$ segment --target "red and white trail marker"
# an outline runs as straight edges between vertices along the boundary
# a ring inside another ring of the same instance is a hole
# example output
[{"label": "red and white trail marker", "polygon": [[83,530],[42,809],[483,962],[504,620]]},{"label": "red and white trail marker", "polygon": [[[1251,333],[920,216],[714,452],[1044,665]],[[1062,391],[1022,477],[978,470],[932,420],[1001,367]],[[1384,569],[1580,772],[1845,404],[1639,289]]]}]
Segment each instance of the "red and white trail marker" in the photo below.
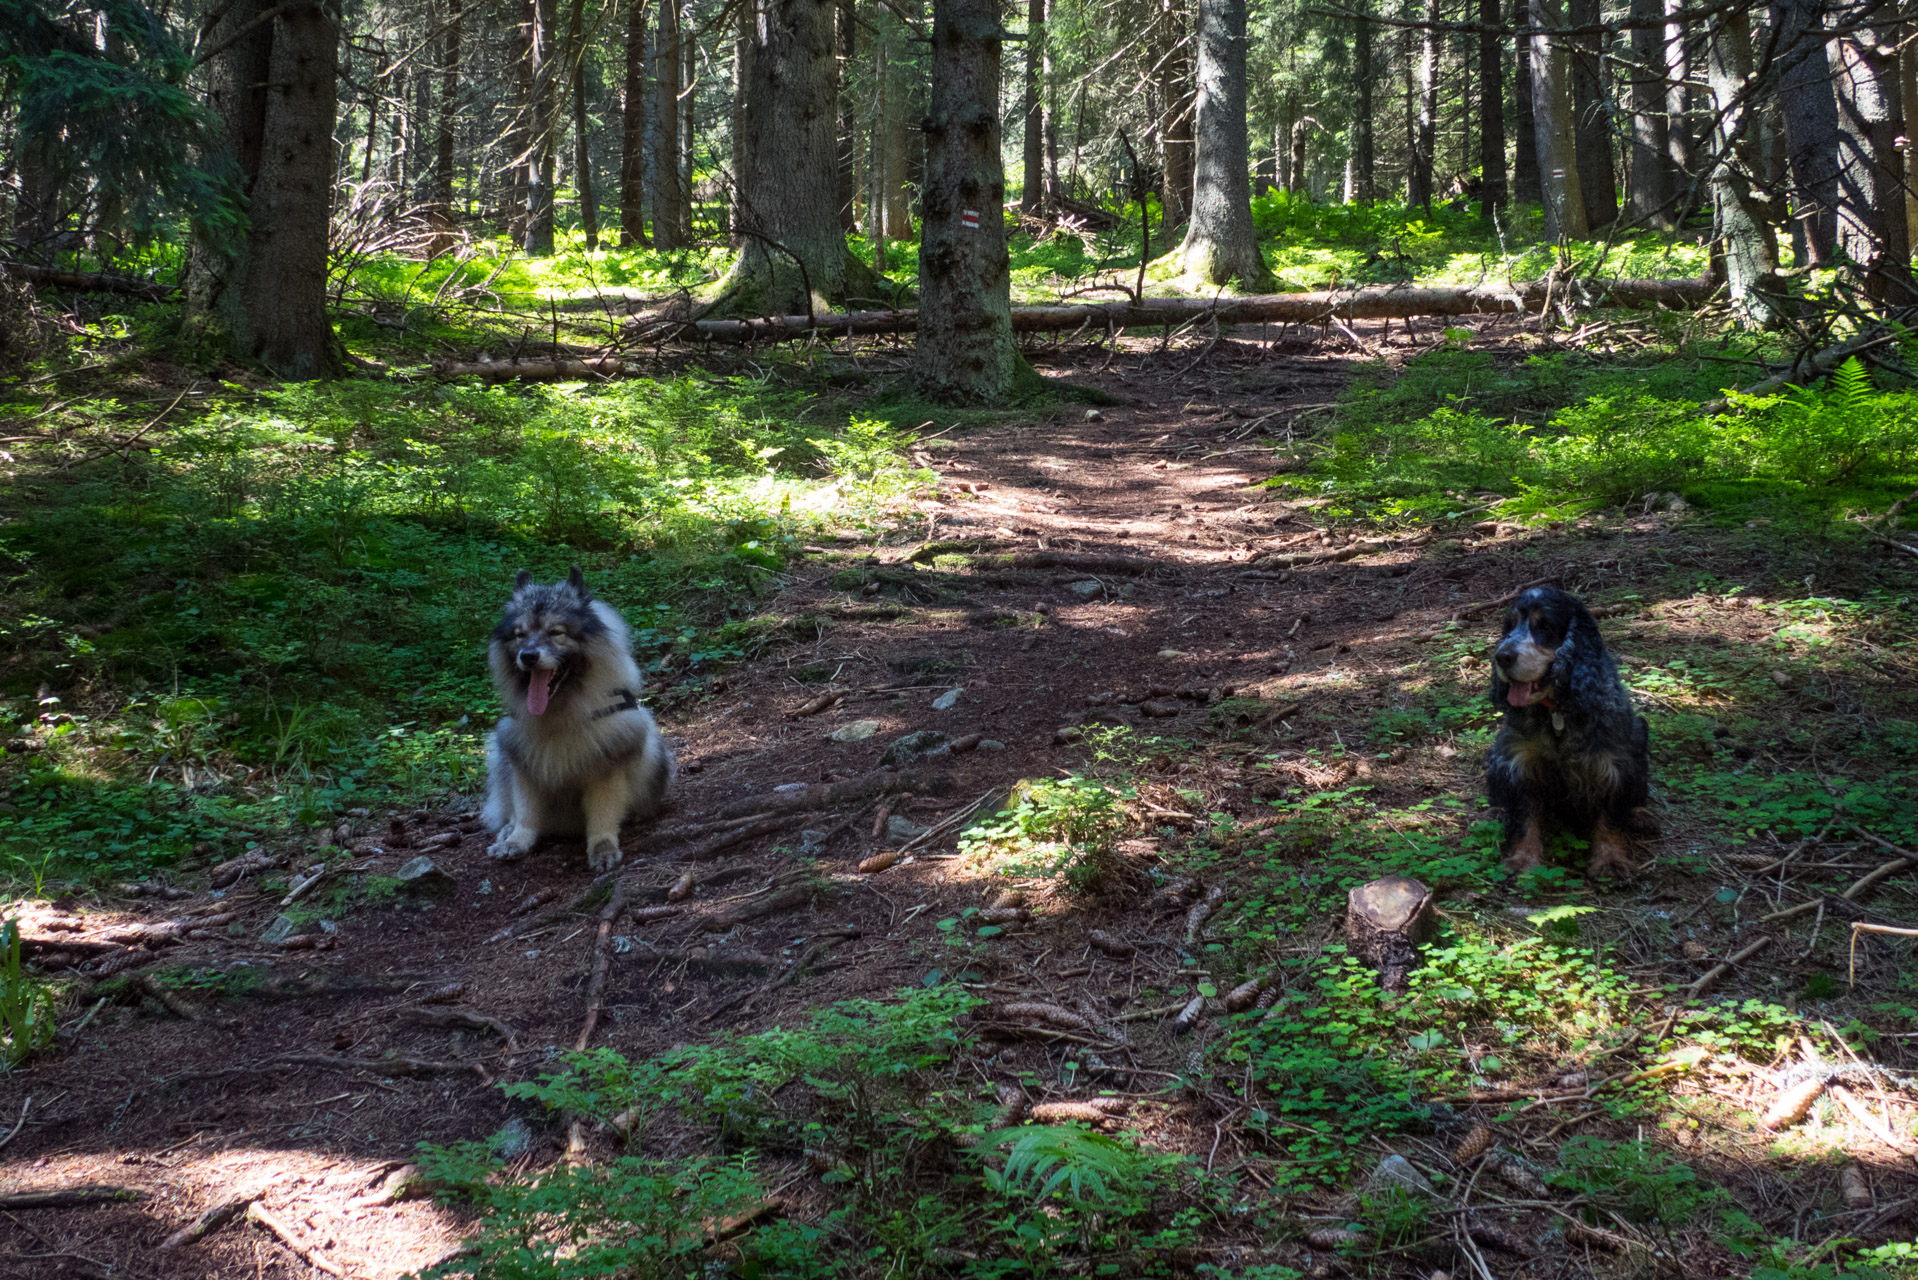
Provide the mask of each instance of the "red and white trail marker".
[{"label": "red and white trail marker", "polygon": [[961,213],[961,220],[962,226],[968,229],[978,229],[981,224],[979,211],[965,208]]}]

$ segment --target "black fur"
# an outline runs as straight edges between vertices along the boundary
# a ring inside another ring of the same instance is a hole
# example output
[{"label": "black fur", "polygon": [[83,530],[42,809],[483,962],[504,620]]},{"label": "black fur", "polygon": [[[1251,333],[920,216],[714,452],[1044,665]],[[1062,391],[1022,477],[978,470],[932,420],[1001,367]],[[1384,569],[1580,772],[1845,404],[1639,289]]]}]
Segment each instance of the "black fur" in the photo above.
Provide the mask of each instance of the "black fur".
[{"label": "black fur", "polygon": [[[1487,784],[1491,803],[1502,810],[1508,844],[1520,838],[1533,818],[1586,838],[1602,822],[1618,833],[1648,831],[1649,745],[1647,722],[1634,709],[1592,615],[1579,599],[1550,586],[1523,592],[1507,611],[1489,697],[1505,714],[1487,763]],[[1505,665],[1529,639],[1538,649],[1554,651],[1548,673],[1538,688],[1549,682],[1549,692],[1525,707],[1512,706]]]}]

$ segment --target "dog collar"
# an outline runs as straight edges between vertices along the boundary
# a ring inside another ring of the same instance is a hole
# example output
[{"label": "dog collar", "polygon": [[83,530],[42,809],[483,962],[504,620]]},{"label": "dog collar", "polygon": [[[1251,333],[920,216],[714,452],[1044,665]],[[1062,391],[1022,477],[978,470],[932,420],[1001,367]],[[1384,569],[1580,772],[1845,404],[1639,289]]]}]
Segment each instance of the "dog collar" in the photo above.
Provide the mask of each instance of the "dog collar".
[{"label": "dog collar", "polygon": [[608,717],[637,709],[639,705],[636,695],[632,691],[622,688],[614,691],[615,702],[593,714],[595,719]]}]

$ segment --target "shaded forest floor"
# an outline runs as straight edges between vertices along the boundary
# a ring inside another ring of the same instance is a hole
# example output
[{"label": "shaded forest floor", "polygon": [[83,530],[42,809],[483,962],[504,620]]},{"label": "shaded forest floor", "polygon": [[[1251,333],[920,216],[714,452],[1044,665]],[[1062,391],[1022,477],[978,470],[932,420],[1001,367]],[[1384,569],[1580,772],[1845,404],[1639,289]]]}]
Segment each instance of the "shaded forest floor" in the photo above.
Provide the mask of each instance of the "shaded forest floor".
[{"label": "shaded forest floor", "polygon": [[[1030,1211],[1039,1226],[943,1229],[922,1197],[961,1201],[979,1160],[960,1145],[918,1142],[901,1168],[863,1171],[844,1134],[776,1134],[749,1094],[707,1127],[658,1117],[644,1141],[655,1154],[757,1151],[755,1197],[698,1225],[709,1262],[750,1256],[771,1222],[827,1224],[835,1207],[921,1226],[886,1258],[847,1262],[852,1233],[816,1246],[852,1274],[1745,1275],[1762,1264],[1810,1279],[1837,1239],[1874,1246],[1918,1235],[1918,972],[1907,939],[1865,936],[1852,921],[1918,925],[1910,864],[1845,897],[1910,844],[1917,572],[1894,554],[1748,524],[1661,496],[1543,524],[1461,520],[1343,557],[1361,533],[1306,484],[1299,442],[1348,376],[1345,357],[1246,341],[1059,358],[1047,371],[1108,392],[1118,403],[1002,419],[920,441],[938,481],[907,525],[818,543],[786,568],[761,615],[786,639],[713,681],[657,687],[650,697],[683,763],[672,812],[628,837],[623,893],[636,910],[667,904],[691,865],[697,886],[676,908],[602,919],[581,849],[557,844],[511,866],[488,858],[471,806],[352,812],[326,848],[268,844],[274,866],[211,893],[205,871],[115,892],[27,902],[30,960],[88,986],[86,1025],[0,1084],[0,1195],[104,1184],[140,1198],[84,1208],[9,1208],[0,1197],[0,1264],[10,1276],[305,1276],[313,1267],[386,1278],[458,1258],[478,1214],[415,1194],[417,1144],[491,1140],[502,1177],[551,1164],[568,1142],[567,1116],[496,1086],[560,1068],[587,1015],[595,958],[609,963],[595,1042],[636,1062],[728,1035],[802,1026],[832,1001],[965,992],[962,1035],[920,1070],[976,1129],[1008,1102],[1188,1158],[1146,1180],[1145,1204]],[[1511,879],[1500,867],[1480,781],[1495,603],[1518,587],[1549,579],[1600,607],[1612,648],[1651,719],[1664,833],[1641,848],[1643,875],[1624,885],[1587,884],[1569,841],[1546,872]],[[1385,999],[1341,966],[1337,946],[1346,887],[1384,873],[1417,875],[1441,893],[1442,938],[1410,997]],[[713,831],[663,835],[793,795],[795,787],[869,778],[888,752],[917,786],[840,803],[685,864]],[[330,858],[337,900],[263,946],[293,874]],[[213,1206],[257,1201],[279,1228],[241,1221],[163,1254],[158,1244]],[[1764,1131],[1758,1118],[1794,1085],[1820,1080],[1804,1122]],[[797,1087],[776,1103],[829,1127],[828,1092]],[[1773,939],[1692,999],[1686,989],[1759,938]],[[619,1136],[588,1118],[587,1157],[604,1160]],[[1248,979],[1264,984],[1250,1014],[1224,1002]],[[960,842],[966,814],[1013,815]],[[430,858],[436,873],[403,881],[404,864]]]}]

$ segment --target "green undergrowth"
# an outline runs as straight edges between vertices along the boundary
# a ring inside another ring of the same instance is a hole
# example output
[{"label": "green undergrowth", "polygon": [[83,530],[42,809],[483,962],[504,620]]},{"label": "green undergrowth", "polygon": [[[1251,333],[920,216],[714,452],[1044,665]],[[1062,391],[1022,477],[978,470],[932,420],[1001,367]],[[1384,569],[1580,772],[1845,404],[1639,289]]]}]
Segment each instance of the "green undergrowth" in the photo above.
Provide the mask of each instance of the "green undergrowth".
[{"label": "green undergrowth", "polygon": [[[351,807],[446,797],[476,784],[480,733],[495,712],[481,649],[520,567],[556,579],[574,562],[632,625],[637,651],[657,678],[694,679],[779,637],[755,618],[755,603],[805,537],[886,526],[904,493],[930,478],[903,454],[911,433],[859,414],[798,367],[739,379],[693,372],[669,380],[519,387],[353,381],[219,392],[126,459],[75,459],[140,409],[104,399],[58,408],[69,443],[12,445],[18,460],[0,543],[9,567],[0,612],[9,661],[0,685],[0,877],[36,883],[138,876],[191,855],[212,856]],[[42,405],[25,394],[0,401],[5,417],[25,423]]]},{"label": "green undergrowth", "polygon": [[[722,1264],[730,1275],[819,1278],[903,1274],[1003,1277],[1052,1275],[1066,1258],[1125,1259],[1121,1274],[1162,1274],[1174,1250],[1194,1244],[1211,1213],[1233,1201],[1231,1189],[1190,1158],[1158,1153],[1129,1139],[1064,1124],[993,1128],[999,1103],[962,1060],[976,1049],[963,1018],[979,1001],[951,987],[908,991],[893,1001],[846,1001],[801,1017],[791,1026],[682,1047],[641,1062],[604,1049],[574,1055],[538,1082],[505,1086],[507,1093],[549,1114],[616,1123],[629,1137],[624,1153],[606,1163],[562,1164],[534,1173],[506,1168],[505,1139],[422,1149],[421,1170],[449,1196],[471,1201],[482,1213],[475,1254],[446,1263],[432,1274],[489,1277],[681,1276]],[[819,1171],[830,1200],[823,1212],[758,1220],[755,1212],[799,1159]],[[721,1225],[744,1219],[755,1224],[740,1234]]]},{"label": "green undergrowth", "polygon": [[1282,477],[1273,484],[1330,497],[1335,512],[1390,522],[1559,518],[1674,494],[1724,520],[1763,519],[1815,525],[1849,510],[1883,508],[1918,483],[1918,392],[1905,385],[1879,387],[1861,362],[1850,360],[1825,386],[1760,397],[1733,395],[1723,412],[1700,411],[1725,385],[1754,381],[1758,373],[1738,366],[1768,353],[1760,341],[1710,352],[1682,345],[1670,352],[1604,360],[1561,352],[1516,360],[1472,348],[1469,332],[1455,329],[1440,348],[1407,362],[1402,373],[1377,366],[1363,369],[1342,397],[1335,426],[1312,454],[1310,478]]}]

